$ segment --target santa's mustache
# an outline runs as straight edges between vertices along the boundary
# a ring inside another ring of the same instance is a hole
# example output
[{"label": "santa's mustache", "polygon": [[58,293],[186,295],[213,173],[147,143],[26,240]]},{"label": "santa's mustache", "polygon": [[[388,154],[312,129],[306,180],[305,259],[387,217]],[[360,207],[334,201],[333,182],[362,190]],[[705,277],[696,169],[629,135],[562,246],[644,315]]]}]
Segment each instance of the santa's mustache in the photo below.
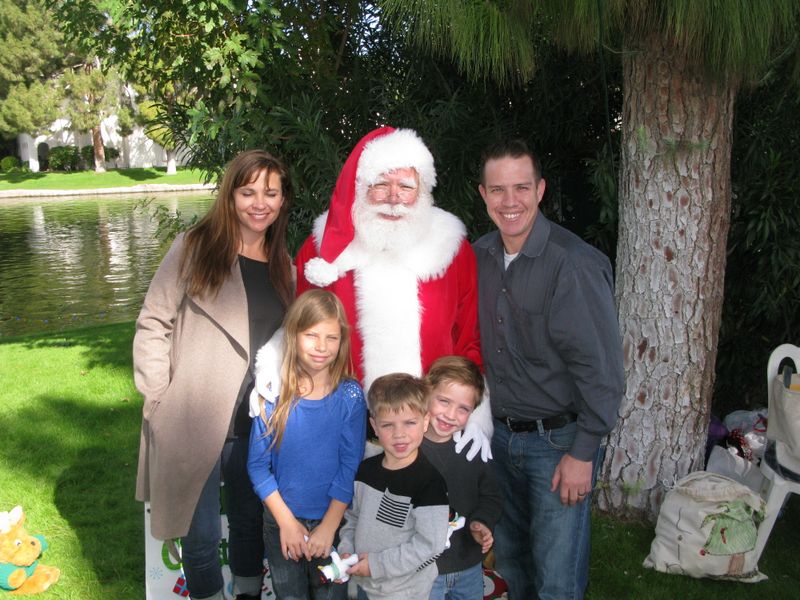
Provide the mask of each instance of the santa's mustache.
[{"label": "santa's mustache", "polygon": [[373,213],[377,215],[395,217],[405,217],[414,212],[414,208],[403,204],[397,204],[393,205],[385,205],[372,208]]}]

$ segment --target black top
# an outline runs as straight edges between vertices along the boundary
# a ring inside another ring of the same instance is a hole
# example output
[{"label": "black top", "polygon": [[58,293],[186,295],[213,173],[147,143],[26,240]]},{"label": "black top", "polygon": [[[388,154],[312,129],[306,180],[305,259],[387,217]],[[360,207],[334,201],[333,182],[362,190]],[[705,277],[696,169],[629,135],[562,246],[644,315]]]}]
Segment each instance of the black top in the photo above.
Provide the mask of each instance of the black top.
[{"label": "black top", "polygon": [[254,383],[253,368],[256,353],[272,336],[280,326],[284,316],[285,309],[277,292],[270,281],[267,262],[262,262],[239,255],[239,263],[247,299],[250,347],[250,367],[241,385],[228,437],[249,437],[251,424],[249,413],[249,395]]},{"label": "black top", "polygon": [[440,575],[461,571],[481,563],[483,558],[480,545],[475,541],[470,532],[469,526],[472,521],[480,521],[493,531],[502,514],[503,506],[503,497],[491,473],[491,466],[479,459],[471,461],[466,458],[466,453],[458,454],[455,450],[455,442],[451,440],[439,443],[423,438],[420,451],[440,473],[445,478],[452,519],[454,511],[467,519],[464,527],[453,532],[450,538],[450,547],[436,560]]}]

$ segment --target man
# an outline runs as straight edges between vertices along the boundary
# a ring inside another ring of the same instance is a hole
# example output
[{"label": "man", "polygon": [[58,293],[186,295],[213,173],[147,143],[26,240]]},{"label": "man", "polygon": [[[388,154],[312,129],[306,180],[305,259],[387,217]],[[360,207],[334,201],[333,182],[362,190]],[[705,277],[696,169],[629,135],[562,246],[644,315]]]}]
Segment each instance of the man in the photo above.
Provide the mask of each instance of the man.
[{"label": "man", "polygon": [[522,140],[492,145],[484,155],[479,190],[496,229],[474,243],[479,272],[479,320],[482,346],[494,422],[492,449],[496,475],[505,494],[505,513],[494,533],[497,570],[508,581],[511,600],[534,598],[583,598],[588,576],[591,494],[601,456],[601,441],[614,425],[623,390],[622,352],[613,294],[613,276],[608,258],[537,211],[546,188],[538,161]]},{"label": "man", "polygon": [[341,171],[328,210],[315,221],[313,232],[296,256],[298,294],[313,286],[332,290],[343,302],[352,330],[351,340],[353,364],[365,389],[380,375],[398,371],[421,377],[433,361],[444,355],[461,355],[481,364],[477,320],[477,279],[474,253],[468,242],[464,225],[453,215],[433,206],[432,191],[437,181],[432,154],[413,130],[384,127],[371,132],[356,145]]}]

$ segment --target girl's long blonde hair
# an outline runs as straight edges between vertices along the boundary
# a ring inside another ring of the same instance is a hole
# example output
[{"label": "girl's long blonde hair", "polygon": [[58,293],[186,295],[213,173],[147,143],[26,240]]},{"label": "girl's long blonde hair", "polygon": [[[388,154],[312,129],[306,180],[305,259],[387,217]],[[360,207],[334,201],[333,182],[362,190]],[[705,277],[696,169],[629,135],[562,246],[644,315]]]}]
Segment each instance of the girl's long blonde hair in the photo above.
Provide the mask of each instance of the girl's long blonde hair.
[{"label": "girl's long blonde hair", "polygon": [[343,379],[354,379],[350,351],[350,339],[349,326],[343,306],[337,297],[331,292],[319,289],[314,289],[305,292],[295,300],[286,313],[284,320],[285,349],[281,367],[281,387],[277,405],[268,420],[265,413],[263,398],[261,402],[261,417],[267,425],[266,435],[273,438],[270,448],[279,448],[290,413],[299,400],[299,386],[304,380],[311,382],[311,376],[302,368],[297,357],[297,335],[327,319],[336,319],[340,328],[340,343],[337,355],[330,367],[330,390],[335,390]]}]

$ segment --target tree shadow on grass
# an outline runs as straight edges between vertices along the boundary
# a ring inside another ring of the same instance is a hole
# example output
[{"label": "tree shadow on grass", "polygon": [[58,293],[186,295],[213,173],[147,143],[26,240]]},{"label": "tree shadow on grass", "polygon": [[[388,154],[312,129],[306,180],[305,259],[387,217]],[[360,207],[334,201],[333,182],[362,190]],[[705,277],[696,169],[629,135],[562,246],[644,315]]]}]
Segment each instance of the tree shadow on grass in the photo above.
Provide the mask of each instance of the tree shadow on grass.
[{"label": "tree shadow on grass", "polygon": [[136,181],[145,181],[160,178],[162,174],[166,173],[166,169],[150,169],[146,170],[142,169],[120,169],[119,173],[129,179]]},{"label": "tree shadow on grass", "polygon": [[89,447],[79,452],[72,463],[62,474],[55,485],[55,505],[77,536],[84,555],[91,561],[98,581],[106,592],[140,588],[139,597],[143,597],[145,564],[142,503],[135,501],[135,455],[120,452],[112,442],[108,445]]},{"label": "tree shadow on grass", "polygon": [[24,172],[20,171],[20,172],[3,173],[0,177],[0,181],[4,181],[11,184],[16,184],[29,181],[37,180],[45,177],[47,173],[39,172]]},{"label": "tree shadow on grass", "polygon": [[0,344],[7,344],[12,343],[23,344],[26,349],[83,347],[87,368],[106,366],[121,368],[132,368],[132,343],[135,330],[135,323],[130,322],[104,325],[43,335],[28,335],[0,340]]},{"label": "tree shadow on grass", "polygon": [[111,401],[107,404],[90,404],[78,397],[41,396],[33,399],[30,405],[5,418],[0,415],[0,430],[5,431],[0,446],[0,463],[13,464],[23,477],[27,475],[53,488],[55,507],[74,532],[81,546],[83,555],[91,561],[97,580],[112,597],[143,598],[144,549],[142,523],[142,505],[134,500],[135,477],[141,408],[139,403]]}]

